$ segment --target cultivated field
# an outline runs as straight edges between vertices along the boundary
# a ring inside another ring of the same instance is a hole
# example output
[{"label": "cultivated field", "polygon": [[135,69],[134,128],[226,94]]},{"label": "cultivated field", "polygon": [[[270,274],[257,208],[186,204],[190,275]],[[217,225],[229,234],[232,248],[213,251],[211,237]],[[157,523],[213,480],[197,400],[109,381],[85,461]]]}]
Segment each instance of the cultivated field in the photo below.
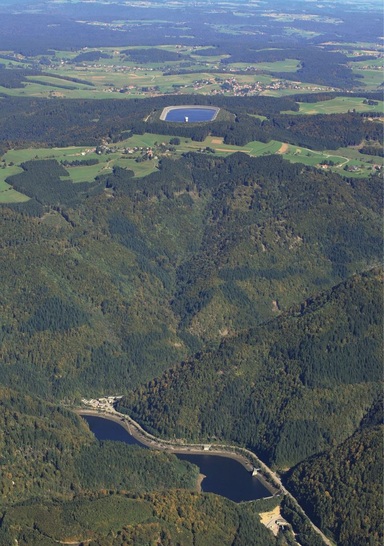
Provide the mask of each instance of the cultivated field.
[{"label": "cultivated field", "polygon": [[349,111],[364,112],[377,112],[384,113],[384,101],[375,101],[379,103],[375,105],[364,104],[364,97],[338,97],[330,100],[313,103],[300,103],[300,107],[299,112],[289,112],[297,115],[307,114],[311,115],[316,114],[323,114],[346,113]]},{"label": "cultivated field", "polygon": [[[33,160],[54,159],[68,162],[97,159],[98,163],[94,165],[65,166],[73,183],[94,181],[95,177],[112,172],[114,165],[134,171],[135,177],[143,177],[156,170],[160,159],[165,156],[176,158],[187,152],[193,152],[223,156],[240,151],[255,157],[279,153],[287,160],[334,171],[348,176],[367,177],[372,173],[376,166],[380,167],[384,163],[382,158],[360,154],[357,148],[349,148],[320,152],[272,140],[266,144],[258,141],[251,142],[243,147],[224,144],[222,138],[209,136],[202,142],[197,142],[187,138],[180,138],[180,145],[170,146],[170,140],[173,136],[147,133],[143,135],[135,135],[124,141],[109,146],[107,151],[97,155],[95,148],[75,147],[44,149],[46,148],[10,150],[3,156],[0,171],[0,202],[19,202],[27,200],[27,197],[17,192],[6,182],[7,178],[22,171],[20,164],[26,161]],[[346,173],[345,167],[354,167],[353,171]],[[151,150],[149,159],[148,152],[149,148]]]},{"label": "cultivated field", "polygon": [[[275,75],[281,72],[296,72],[300,65],[298,59],[291,58],[283,61],[255,63],[226,63],[224,73],[222,60],[229,57],[225,55],[202,56],[198,54],[204,47],[165,45],[155,49],[165,52],[177,53],[177,60],[158,62],[134,62],[135,49],[145,50],[151,47],[109,47],[72,51],[55,51],[43,68],[44,74],[23,76],[24,87],[6,88],[0,86],[0,92],[11,96],[77,99],[125,99],[170,94],[207,94],[285,96],[295,93],[305,93],[329,91],[327,87],[301,82],[280,79]],[[368,176],[377,165],[382,165],[382,158],[361,155],[356,148],[325,152],[319,152],[274,141],[268,143],[252,142],[243,147],[225,145],[220,138],[208,138],[203,142],[195,142],[187,138],[181,140],[178,146],[169,146],[171,136],[145,134],[136,136],[110,147],[107,153],[96,154],[95,149],[81,147],[42,149],[11,150],[3,157],[0,172],[0,202],[17,202],[28,199],[11,188],[6,181],[8,177],[21,171],[20,163],[28,160],[53,158],[59,161],[98,160],[97,165],[79,165],[66,167],[73,183],[91,181],[96,177],[111,172],[116,165],[133,170],[136,177],[142,177],[156,170],[159,160],[165,155],[177,157],[186,152],[212,153],[221,156],[240,151],[256,156],[279,153],[288,160],[335,170],[343,174],[346,167],[354,167],[348,176]],[[350,111],[383,113],[384,103],[379,100],[377,105],[364,104],[365,97],[362,91],[361,97],[339,97],[328,101],[312,103],[300,103],[300,112],[288,112],[294,114],[321,114],[344,113]],[[382,58],[350,62],[356,74],[361,75],[367,91],[375,89],[382,83]],[[361,44],[353,50],[346,49],[345,53],[355,59],[360,55],[374,55],[376,51],[374,44]],[[25,68],[41,61],[41,57],[22,58],[18,55],[13,64],[20,68]],[[11,51],[2,51],[0,55],[0,63],[8,67]],[[97,60],[80,60],[94,51],[103,56]],[[185,71],[185,65],[189,70],[185,73],[173,73],[181,70]],[[334,45],[342,51],[343,45]],[[296,32],[293,24],[291,31]],[[162,58],[158,51],[157,58]]]},{"label": "cultivated field", "polygon": [[[179,59],[174,61],[154,62],[136,62],[124,52],[151,49],[144,47],[87,49],[86,53],[98,52],[107,57],[96,60],[75,60],[78,56],[84,54],[84,50],[72,51],[56,51],[50,59],[50,63],[43,66],[45,74],[33,76],[25,75],[22,87],[8,88],[0,86],[0,92],[12,96],[31,96],[45,98],[84,98],[88,99],[115,98],[123,99],[168,94],[211,94],[241,95],[247,87],[247,96],[261,94],[273,96],[280,96],[296,93],[327,91],[328,87],[302,82],[296,82],[276,77],[279,72],[296,72],[301,63],[296,59],[287,59],[283,61],[252,63],[229,63],[224,66],[221,62],[227,55],[198,56],[200,47],[161,46],[155,49],[178,54]],[[18,67],[29,67],[42,59],[38,56],[15,61]],[[69,81],[68,77],[83,81]],[[0,52],[0,57],[11,52]]]}]

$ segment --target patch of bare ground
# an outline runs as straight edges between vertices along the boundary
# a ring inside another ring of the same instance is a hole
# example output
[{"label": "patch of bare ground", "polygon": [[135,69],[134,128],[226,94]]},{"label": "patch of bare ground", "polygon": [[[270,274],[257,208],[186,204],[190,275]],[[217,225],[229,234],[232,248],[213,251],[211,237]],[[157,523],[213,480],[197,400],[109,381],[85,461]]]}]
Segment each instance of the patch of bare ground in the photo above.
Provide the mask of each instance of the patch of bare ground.
[{"label": "patch of bare ground", "polygon": [[271,511],[258,514],[260,515],[261,523],[266,526],[269,530],[271,530],[274,535],[277,536],[279,531],[279,527],[276,523],[276,521],[281,519],[280,508],[280,506],[279,505]]},{"label": "patch of bare ground", "polygon": [[205,479],[206,475],[199,473],[197,480],[196,485],[197,492],[202,492],[202,485],[201,485],[203,480]]},{"label": "patch of bare ground", "polygon": [[287,143],[283,143],[277,152],[277,153],[282,154],[286,153],[288,150],[288,145]]},{"label": "patch of bare ground", "polygon": [[221,152],[227,152],[231,151],[235,152],[238,151],[238,148],[216,148],[216,151]]}]

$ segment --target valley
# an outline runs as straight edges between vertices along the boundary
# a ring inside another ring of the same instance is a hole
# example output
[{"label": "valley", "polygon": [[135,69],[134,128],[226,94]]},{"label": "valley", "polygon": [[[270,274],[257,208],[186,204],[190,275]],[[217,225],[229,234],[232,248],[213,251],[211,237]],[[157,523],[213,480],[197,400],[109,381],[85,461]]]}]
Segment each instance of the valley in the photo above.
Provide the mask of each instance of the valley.
[{"label": "valley", "polygon": [[[271,9],[264,2],[129,2],[8,0],[0,6],[0,228],[2,291],[0,325],[0,544],[26,546],[53,546],[59,543],[96,546],[380,546],[383,538],[383,411],[382,388],[383,321],[383,81],[382,12],[378,3],[277,1]],[[262,486],[244,493],[234,467],[239,456],[247,484]],[[80,417],[90,413],[100,421],[98,427]]]}]

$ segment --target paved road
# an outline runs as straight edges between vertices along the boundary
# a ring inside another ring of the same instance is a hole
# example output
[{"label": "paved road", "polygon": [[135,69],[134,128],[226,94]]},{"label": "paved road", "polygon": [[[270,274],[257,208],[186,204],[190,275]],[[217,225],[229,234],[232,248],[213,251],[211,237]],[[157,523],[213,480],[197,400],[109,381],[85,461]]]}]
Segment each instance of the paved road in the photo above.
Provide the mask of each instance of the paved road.
[{"label": "paved road", "polygon": [[203,443],[199,444],[188,444],[181,440],[174,442],[160,439],[146,432],[139,424],[126,414],[122,414],[116,411],[112,405],[107,408],[99,409],[89,409],[83,408],[76,410],[80,414],[102,415],[115,421],[124,426],[131,435],[141,442],[150,447],[158,449],[171,451],[175,453],[180,452],[196,453],[221,455],[236,459],[249,470],[250,464],[256,467],[260,467],[262,471],[269,479],[283,494],[288,496],[299,509],[304,513],[313,529],[321,538],[326,546],[334,546],[334,543],[330,541],[312,521],[300,505],[295,497],[286,489],[277,473],[275,472],[263,462],[252,452],[244,448],[240,448],[236,446],[219,445],[215,444],[209,451],[203,449]]}]

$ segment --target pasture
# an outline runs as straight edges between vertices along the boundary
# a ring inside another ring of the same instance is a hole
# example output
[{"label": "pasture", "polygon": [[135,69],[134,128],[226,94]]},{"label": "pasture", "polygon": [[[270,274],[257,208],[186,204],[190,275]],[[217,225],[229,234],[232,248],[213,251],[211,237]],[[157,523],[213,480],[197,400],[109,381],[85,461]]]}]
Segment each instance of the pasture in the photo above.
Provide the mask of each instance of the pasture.
[{"label": "pasture", "polygon": [[[378,157],[369,156],[359,153],[358,148],[341,148],[337,150],[330,150],[321,152],[293,145],[286,145],[282,153],[285,159],[294,163],[301,163],[306,165],[336,172],[344,176],[360,178],[364,178],[370,176],[374,171],[374,165],[383,165],[383,159]],[[357,169],[353,171],[344,171],[348,167]],[[323,164],[326,162],[332,162],[333,165]]]},{"label": "pasture", "polygon": [[28,201],[30,197],[24,196],[26,195],[20,193],[15,190],[8,184],[4,181],[2,176],[0,174],[0,204],[11,203],[18,203]]},{"label": "pasture", "polygon": [[377,101],[379,105],[374,105],[364,104],[365,97],[338,97],[330,100],[313,103],[300,103],[300,108],[298,112],[289,112],[297,115],[307,114],[311,115],[316,114],[324,114],[347,113],[348,111],[365,112],[377,112],[384,113],[384,101]]},{"label": "pasture", "polygon": [[375,68],[369,69],[371,68],[362,68],[353,66],[353,72],[360,77],[362,77],[362,82],[366,87],[367,91],[373,91],[378,89],[382,84],[384,82],[383,69]]},{"label": "pasture", "polygon": [[[121,142],[110,145],[108,150],[100,154],[96,153],[95,148],[79,147],[55,148],[34,148],[8,151],[2,158],[2,168],[0,168],[0,203],[11,203],[26,201],[27,197],[15,191],[6,181],[7,178],[22,171],[20,164],[26,161],[33,160],[54,159],[69,162],[97,159],[98,163],[91,165],[69,165],[65,167],[68,173],[68,179],[74,183],[83,182],[91,182],[98,176],[111,172],[115,166],[132,170],[135,177],[143,177],[156,170],[161,157],[179,157],[185,152],[208,153],[223,157],[236,152],[241,151],[255,157],[265,155],[280,154],[288,161],[331,170],[346,176],[367,177],[372,173],[376,165],[383,166],[383,158],[360,154],[357,148],[345,148],[321,152],[272,140],[267,143],[253,141],[242,147],[224,144],[222,138],[209,136],[202,142],[197,142],[187,138],[180,138],[180,144],[171,146],[169,141],[173,136],[167,135],[146,133],[142,135],[135,135]],[[153,157],[148,160],[147,149],[152,149]],[[355,168],[352,172],[344,171],[346,166]]]},{"label": "pasture", "polygon": [[300,65],[300,61],[296,59],[286,59],[282,61],[269,62],[247,63],[231,63],[231,67],[240,70],[244,70],[249,67],[251,67],[257,70],[260,70],[268,72],[296,72]]},{"label": "pasture", "polygon": [[[275,79],[272,83],[271,87],[267,88],[260,93],[261,96],[280,97],[289,96],[293,94],[297,94],[302,93],[307,94],[311,93],[328,92],[331,90],[327,87],[309,83],[305,82],[291,81],[281,84],[274,87],[273,84],[278,81]],[[280,82],[283,80],[277,80]]]}]

